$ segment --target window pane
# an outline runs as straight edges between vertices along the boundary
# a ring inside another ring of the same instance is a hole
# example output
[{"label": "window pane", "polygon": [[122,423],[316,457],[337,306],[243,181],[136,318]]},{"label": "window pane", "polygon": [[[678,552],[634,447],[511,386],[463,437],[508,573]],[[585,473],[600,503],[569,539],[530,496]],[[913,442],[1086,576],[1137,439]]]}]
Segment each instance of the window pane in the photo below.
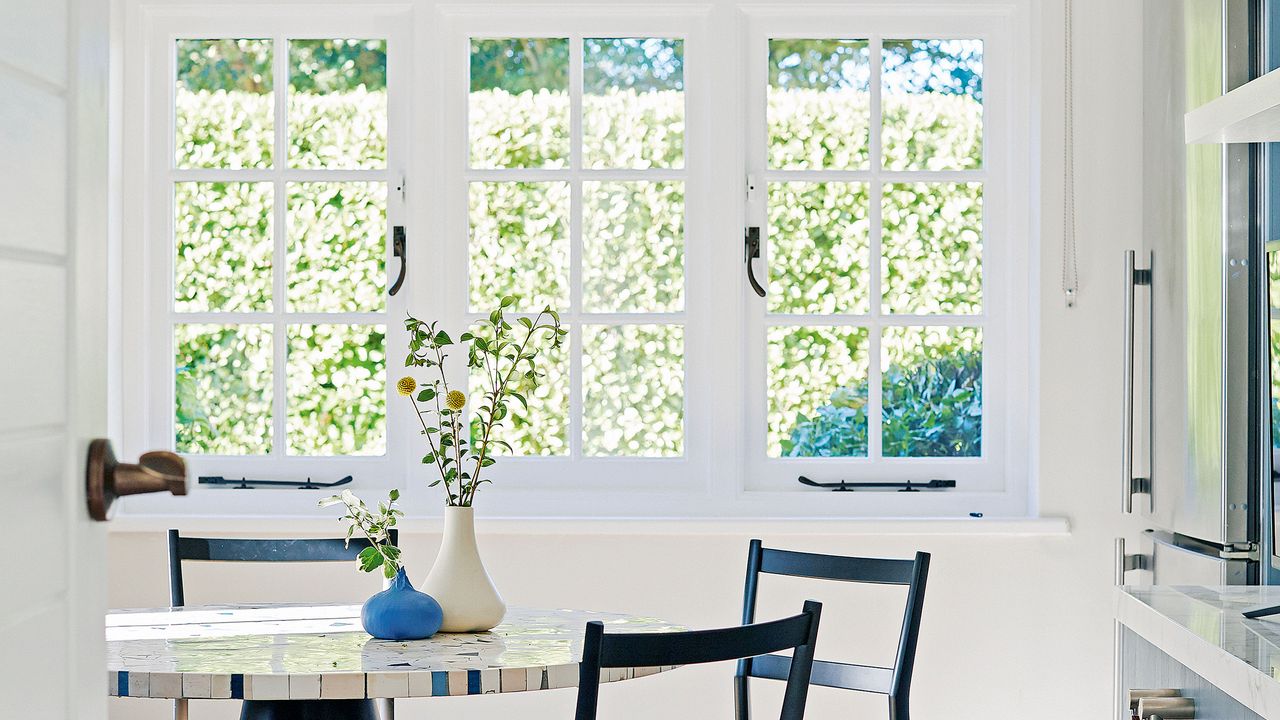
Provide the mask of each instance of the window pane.
[{"label": "window pane", "polygon": [[175,309],[180,312],[239,312],[268,311],[272,308],[273,202],[271,183],[228,182],[224,183],[181,182],[175,184]]},{"label": "window pane", "polygon": [[584,310],[591,312],[668,312],[683,310],[684,262],[684,182],[611,182],[583,181],[583,222],[582,299]]},{"label": "window pane", "polygon": [[882,54],[882,106],[884,119],[882,140],[884,167],[895,170],[950,170],[976,168],[982,165],[983,108],[983,44],[981,40],[884,40]]},{"label": "window pane", "polygon": [[769,44],[768,134],[769,166],[778,169],[864,169],[869,166],[870,70],[869,43],[865,40],[770,39]]},{"label": "window pane", "polygon": [[623,326],[586,326],[583,337],[583,454],[590,456],[680,456],[683,452],[684,386],[683,347],[684,327],[659,325],[627,325]]},{"label": "window pane", "polygon": [[291,167],[352,169],[386,167],[387,121],[386,42],[381,40],[325,39],[323,40],[289,40],[289,87],[288,106],[289,160]]},{"label": "window pane", "polygon": [[470,184],[470,308],[475,311],[493,310],[504,295],[515,295],[520,299],[513,311],[540,311],[548,305],[563,310],[568,304],[569,241],[568,236],[569,208],[569,184],[562,182],[476,182]]},{"label": "window pane", "polygon": [[684,44],[682,40],[653,38],[588,38],[583,40],[583,153],[585,166],[591,168],[683,168],[685,110],[684,103]]},{"label": "window pane", "polygon": [[301,455],[382,455],[385,451],[385,328],[381,325],[333,325],[291,325],[288,329],[286,429],[289,454]]},{"label": "window pane", "polygon": [[945,313],[972,314],[982,312],[982,253],[983,231],[982,211],[983,187],[981,183],[904,183],[885,185],[883,203],[882,272],[884,279],[883,310],[890,313],[929,314]]},{"label": "window pane", "polygon": [[[559,348],[553,348],[547,339],[541,347],[546,349],[539,355],[538,370],[544,373],[536,388],[526,379],[520,378],[513,388],[526,397],[528,408],[513,398],[508,405],[509,414],[496,431],[498,439],[508,442],[512,447],[511,454],[498,445],[493,448],[498,455],[533,456],[568,456],[570,339],[567,335]],[[474,409],[474,403],[481,402],[485,393],[491,390],[491,384],[473,369],[469,385],[471,399],[467,403]],[[476,441],[476,420],[472,414],[472,442]],[[577,331],[564,324],[571,334]]]},{"label": "window pane", "polygon": [[180,40],[176,41],[177,73],[175,128],[176,166],[180,168],[270,168],[273,158],[273,96],[272,41],[257,39],[219,39],[215,40]]},{"label": "window pane", "polygon": [[288,211],[288,290],[289,310],[297,312],[378,312],[385,306],[386,183],[290,183]]},{"label": "window pane", "polygon": [[845,327],[771,327],[767,333],[769,418],[768,423],[768,454],[772,457],[866,456],[868,452],[867,404],[868,400],[869,358],[868,332],[865,328]]},{"label": "window pane", "polygon": [[537,167],[556,168],[567,166],[569,154],[569,41],[563,38],[471,39],[469,108],[470,166],[477,168]]},{"label": "window pane", "polygon": [[184,453],[231,455],[267,454],[271,450],[272,404],[272,331],[268,325],[190,325],[175,326],[175,450]]},{"label": "window pane", "polygon": [[770,312],[817,314],[848,313],[866,313],[870,308],[869,273],[869,187],[867,183],[825,182],[784,182],[769,184],[769,207],[768,264],[770,278],[768,300]]},{"label": "window pane", "polygon": [[975,457],[981,455],[982,427],[982,329],[971,327],[900,327],[885,329],[882,344],[882,445],[884,457]]}]

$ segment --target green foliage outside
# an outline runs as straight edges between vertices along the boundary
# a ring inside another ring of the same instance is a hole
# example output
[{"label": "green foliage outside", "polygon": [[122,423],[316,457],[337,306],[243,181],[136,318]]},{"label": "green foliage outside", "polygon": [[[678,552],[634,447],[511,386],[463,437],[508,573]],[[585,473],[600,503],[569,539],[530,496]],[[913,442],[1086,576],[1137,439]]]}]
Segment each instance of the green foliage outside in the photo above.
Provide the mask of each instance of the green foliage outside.
[{"label": "green foliage outside", "polygon": [[[883,267],[886,311],[977,312],[981,307],[981,186],[952,183],[887,186],[881,210],[886,257],[873,263],[868,251],[870,188],[863,182],[776,185],[771,213],[771,309],[776,312],[866,312],[868,272]],[[683,187],[673,182],[610,182],[584,188],[584,310],[664,312],[683,308]],[[675,326],[654,337],[648,328],[585,328],[594,341],[584,345],[584,450],[604,454],[677,454],[683,450],[683,338]],[[526,311],[548,304],[565,309],[568,298],[568,198],[565,183],[482,183],[470,189],[472,309],[488,311],[489,299],[511,294],[525,299]],[[769,353],[769,435],[772,454],[841,454],[865,445],[866,337],[832,356],[828,328],[788,328],[791,351]],[[263,452],[262,433],[269,433],[270,361],[249,344],[228,343],[223,335],[204,333],[179,339],[178,366],[178,449],[196,452]],[[884,415],[886,455],[894,442],[914,454],[974,455],[980,443],[980,342],[964,355],[962,342],[950,341],[885,366]],[[202,186],[178,211],[197,215],[179,238],[179,277],[186,296],[224,308],[262,307],[269,264],[269,196],[240,207]],[[307,391],[317,400],[289,418],[297,427],[328,419],[355,424],[349,435],[334,436],[328,426],[309,440],[289,431],[291,450],[323,454],[381,447],[385,362],[380,353],[355,353],[359,342],[383,343],[371,330],[369,336],[336,338],[314,346],[291,341],[290,372],[327,378],[322,389],[292,382],[287,407]],[[473,164],[482,167],[556,167],[568,162],[568,102],[560,93],[492,89],[471,93]],[[678,167],[683,155],[682,91],[610,88],[584,107],[584,145],[624,167]],[[770,157],[808,167],[856,167],[861,150],[843,139],[867,135],[863,93],[799,88],[769,93]],[[251,88],[230,92],[207,84],[179,97],[179,153],[203,167],[249,167],[271,162],[271,104]],[[970,95],[930,91],[886,103],[885,162],[918,168],[978,167],[981,163],[981,107]],[[315,224],[289,237],[320,238],[325,257],[359,257],[355,271],[380,295],[381,266],[368,265],[375,225],[384,226],[385,201],[380,193],[343,193],[342,213],[290,212],[290,222]],[[568,355],[547,357],[547,380],[528,396],[529,408],[512,408],[513,445],[517,454],[563,454],[567,449]],[[331,95],[305,95],[334,138],[373,137],[356,155],[385,157],[385,137],[367,131],[385,106],[385,93],[360,90]],[[344,269],[324,257],[292,283],[289,301],[346,309],[371,298],[330,298]],[[241,264],[230,274],[209,258],[215,255]],[[941,431],[928,438],[919,429],[941,421]],[[333,207],[319,193],[306,207]],[[306,152],[324,158],[313,136]]]}]

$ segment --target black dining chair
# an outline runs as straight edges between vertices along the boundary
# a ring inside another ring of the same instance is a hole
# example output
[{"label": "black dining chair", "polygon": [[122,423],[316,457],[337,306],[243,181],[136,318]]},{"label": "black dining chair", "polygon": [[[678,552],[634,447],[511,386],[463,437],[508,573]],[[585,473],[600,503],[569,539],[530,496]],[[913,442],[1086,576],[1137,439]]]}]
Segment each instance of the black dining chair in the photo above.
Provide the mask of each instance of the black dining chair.
[{"label": "black dining chair", "polygon": [[[913,560],[838,556],[764,548],[760,540],[751,540],[748,557],[743,615],[743,624],[753,623],[756,607],[759,576],[765,574],[844,582],[908,586],[906,604],[893,667],[884,667],[814,660],[811,681],[812,685],[887,695],[890,720],[909,720],[909,696],[920,626],[930,559],[929,553],[917,552]],[[736,720],[749,720],[749,678],[785,679],[790,677],[791,658],[771,654],[740,661],[735,676]]]},{"label": "black dining chair", "polygon": [[822,605],[814,601],[805,601],[801,614],[777,620],[728,628],[666,633],[604,633],[604,624],[597,620],[587,623],[579,675],[576,720],[596,720],[601,670],[607,668],[641,668],[699,664],[746,658],[792,649],[780,720],[802,720],[804,713]]},{"label": "black dining chair", "polygon": [[[370,540],[353,538],[348,542],[341,538],[307,539],[260,539],[183,537],[177,529],[169,529],[168,534],[169,568],[171,607],[183,607],[185,603],[182,562],[188,561],[235,562],[332,562],[355,561],[360,552],[371,545]],[[242,702],[241,720],[378,720],[377,706],[373,700],[246,700]],[[187,700],[176,700],[175,705],[175,720],[187,720]],[[386,720],[392,720],[394,713],[393,701],[386,700]],[[392,545],[398,544],[398,530],[389,529],[389,538]]]}]

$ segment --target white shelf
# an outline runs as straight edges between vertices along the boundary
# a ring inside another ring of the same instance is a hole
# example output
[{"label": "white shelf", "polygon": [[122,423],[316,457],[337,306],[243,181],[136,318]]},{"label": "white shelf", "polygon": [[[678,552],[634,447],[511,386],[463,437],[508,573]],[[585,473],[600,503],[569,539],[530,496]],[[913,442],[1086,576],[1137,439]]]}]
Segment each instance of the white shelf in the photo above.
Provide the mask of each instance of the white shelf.
[{"label": "white shelf", "polygon": [[1280,70],[1275,70],[1251,81],[1185,114],[1185,143],[1192,144],[1242,143],[1280,141]]}]

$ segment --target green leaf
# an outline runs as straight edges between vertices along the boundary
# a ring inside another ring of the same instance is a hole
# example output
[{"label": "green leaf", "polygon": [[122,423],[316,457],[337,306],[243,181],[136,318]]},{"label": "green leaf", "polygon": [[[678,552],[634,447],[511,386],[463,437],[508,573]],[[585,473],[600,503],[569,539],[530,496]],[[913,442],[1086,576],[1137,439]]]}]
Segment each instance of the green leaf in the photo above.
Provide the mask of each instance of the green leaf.
[{"label": "green leaf", "polygon": [[384,558],[375,547],[367,547],[359,553],[358,558],[360,565],[360,569],[364,572],[371,572],[382,565]]}]

